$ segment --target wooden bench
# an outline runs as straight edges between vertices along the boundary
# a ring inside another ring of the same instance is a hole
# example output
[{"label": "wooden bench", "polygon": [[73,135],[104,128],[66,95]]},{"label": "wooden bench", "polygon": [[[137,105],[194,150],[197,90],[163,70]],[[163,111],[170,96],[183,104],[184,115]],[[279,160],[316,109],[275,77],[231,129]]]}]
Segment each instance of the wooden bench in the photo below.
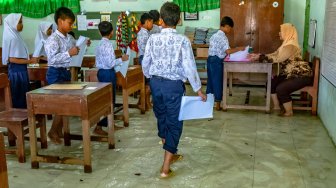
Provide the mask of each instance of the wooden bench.
[{"label": "wooden bench", "polygon": [[[0,112],[0,127],[8,128],[8,140],[10,146],[17,146],[16,149],[6,149],[6,153],[15,153],[18,157],[18,161],[22,163],[26,161],[25,154],[25,150],[24,135],[28,134],[29,131],[28,126],[28,115],[26,109],[16,109],[12,108],[12,102],[10,88],[10,83],[6,74],[0,74],[0,91],[4,91],[5,110]],[[37,128],[40,128],[40,134],[41,148],[47,148],[46,125],[44,116],[37,116]]]},{"label": "wooden bench", "polygon": [[[312,76],[314,77],[313,84],[312,86],[307,86],[299,90],[298,92],[306,92],[310,97],[305,100],[300,99],[300,100],[293,101],[294,104],[300,104],[300,106],[294,105],[293,108],[295,110],[311,110],[311,114],[315,116],[317,115],[317,104],[318,96],[319,78],[320,62],[320,58],[316,57],[314,57],[312,63],[312,67],[314,75]],[[309,106],[302,106],[302,104],[305,104]]]}]

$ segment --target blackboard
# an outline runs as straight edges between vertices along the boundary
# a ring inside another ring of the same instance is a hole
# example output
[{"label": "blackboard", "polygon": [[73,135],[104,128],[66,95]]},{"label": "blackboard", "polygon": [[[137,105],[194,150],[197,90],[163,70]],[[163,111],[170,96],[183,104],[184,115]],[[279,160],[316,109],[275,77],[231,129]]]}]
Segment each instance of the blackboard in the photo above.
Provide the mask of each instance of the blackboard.
[{"label": "blackboard", "polygon": [[[101,19],[101,15],[110,15],[110,19],[113,26],[114,36],[113,34],[112,40],[115,40],[116,34],[116,24],[119,16],[121,12],[102,13],[98,12],[88,12],[85,14],[87,17],[87,19]],[[78,27],[77,27],[73,29],[73,31],[75,34],[76,38],[77,38],[81,35],[88,37],[92,40],[100,40],[101,38],[101,36],[98,29],[89,29],[86,31],[78,31]],[[141,16],[141,15],[145,12],[131,12],[131,14],[135,14],[135,16],[139,21]]]}]

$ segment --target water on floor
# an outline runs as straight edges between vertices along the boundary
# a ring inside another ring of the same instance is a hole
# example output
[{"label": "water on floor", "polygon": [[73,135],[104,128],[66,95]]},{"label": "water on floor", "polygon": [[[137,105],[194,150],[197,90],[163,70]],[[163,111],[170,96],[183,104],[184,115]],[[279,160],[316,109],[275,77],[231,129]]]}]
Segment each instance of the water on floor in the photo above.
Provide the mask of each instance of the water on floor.
[{"label": "water on floor", "polygon": [[[30,161],[29,142],[26,142],[26,148],[27,162],[22,164],[17,162],[16,156],[7,154],[7,159],[9,182],[11,188],[32,187],[36,188],[59,187],[74,187],[89,188],[100,187],[104,188],[113,187],[125,187],[174,188],[195,187],[224,188],[280,187],[297,188],[327,188],[334,187],[336,183],[336,150],[323,125],[318,117],[313,117],[307,112],[294,112],[295,116],[288,118],[278,117],[276,113],[268,114],[260,111],[230,110],[226,112],[214,111],[214,118],[201,120],[185,121],[178,152],[184,156],[183,160],[179,161],[171,166],[176,175],[168,179],[159,179],[159,172],[163,158],[163,152],[160,140],[157,136],[156,120],[152,110],[143,115],[137,109],[130,109],[130,127],[116,131],[116,149],[109,150],[106,143],[92,142],[92,160],[93,172],[88,174],[83,172],[83,167],[78,165],[72,165],[40,163],[40,169],[31,169]],[[254,88],[234,88],[233,96],[229,98],[229,103],[244,104],[246,100],[246,90],[250,91],[249,104],[264,104],[264,89]],[[82,156],[82,145],[80,141],[72,141],[72,146],[68,147],[53,144],[49,142],[48,149],[39,151],[44,154],[58,154],[62,156]],[[80,132],[80,119],[73,117],[70,122],[72,132]],[[122,126],[122,122],[118,121],[116,126]],[[131,101],[137,101],[130,96]],[[52,122],[48,121],[48,128]],[[190,88],[187,93],[191,95]]]}]

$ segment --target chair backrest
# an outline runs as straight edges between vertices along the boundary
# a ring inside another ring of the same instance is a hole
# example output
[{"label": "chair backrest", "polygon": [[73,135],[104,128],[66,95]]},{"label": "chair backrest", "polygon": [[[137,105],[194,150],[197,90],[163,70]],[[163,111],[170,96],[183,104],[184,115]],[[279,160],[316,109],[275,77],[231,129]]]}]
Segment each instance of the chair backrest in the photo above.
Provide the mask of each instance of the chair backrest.
[{"label": "chair backrest", "polygon": [[315,56],[314,55],[312,63],[312,67],[314,75],[313,78],[314,76],[313,87],[319,88],[318,87],[319,79],[320,63],[320,58],[319,58]]},{"label": "chair backrest", "polygon": [[10,84],[7,74],[0,74],[0,92],[3,92],[4,99],[5,105],[5,109],[8,110],[12,107],[11,93],[10,90]]}]

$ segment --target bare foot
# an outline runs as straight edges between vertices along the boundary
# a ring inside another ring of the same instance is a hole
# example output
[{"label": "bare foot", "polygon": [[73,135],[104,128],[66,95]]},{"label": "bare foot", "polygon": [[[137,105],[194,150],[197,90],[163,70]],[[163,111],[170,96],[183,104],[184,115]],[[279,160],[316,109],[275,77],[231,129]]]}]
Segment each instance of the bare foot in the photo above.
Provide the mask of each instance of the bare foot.
[{"label": "bare foot", "polygon": [[172,158],[171,163],[172,164],[183,159],[183,156],[178,154],[174,154]]},{"label": "bare foot", "polygon": [[48,136],[51,142],[53,142],[53,143],[58,145],[63,143],[62,142],[62,141],[58,135],[57,132],[50,132],[49,130],[48,135]]},{"label": "bare foot", "polygon": [[102,136],[108,136],[108,133],[101,128],[103,127],[97,126],[96,126],[93,132],[95,134]]}]

